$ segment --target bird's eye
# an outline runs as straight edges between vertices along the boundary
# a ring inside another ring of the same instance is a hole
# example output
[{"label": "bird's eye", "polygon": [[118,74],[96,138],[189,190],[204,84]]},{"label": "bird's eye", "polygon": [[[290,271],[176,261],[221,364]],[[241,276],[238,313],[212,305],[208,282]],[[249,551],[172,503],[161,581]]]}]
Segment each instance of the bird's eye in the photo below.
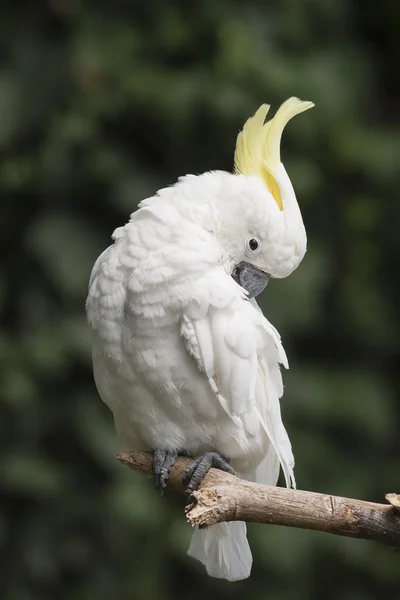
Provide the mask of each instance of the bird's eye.
[{"label": "bird's eye", "polygon": [[254,238],[253,238],[249,240],[249,248],[253,251],[257,250],[259,246],[259,241]]},{"label": "bird's eye", "polygon": [[261,242],[258,238],[254,237],[250,238],[246,241],[246,248],[250,253],[254,253],[258,251],[261,247]]}]

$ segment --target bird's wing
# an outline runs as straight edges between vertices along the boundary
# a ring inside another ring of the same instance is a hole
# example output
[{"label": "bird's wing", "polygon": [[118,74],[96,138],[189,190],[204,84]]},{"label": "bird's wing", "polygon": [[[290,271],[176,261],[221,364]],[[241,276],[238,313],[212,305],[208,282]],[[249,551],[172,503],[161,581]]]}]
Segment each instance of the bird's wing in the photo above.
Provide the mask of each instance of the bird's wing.
[{"label": "bird's wing", "polygon": [[[288,363],[286,355],[281,343],[280,335],[273,325],[265,318],[255,299],[250,299],[251,303],[255,312],[259,314],[259,327],[264,331],[265,350],[259,354],[259,373],[261,384],[267,392],[268,402],[260,407],[261,423],[272,443],[282,467],[287,486],[296,487],[294,472],[294,457],[290,440],[282,421],[280,404],[279,400],[283,394],[283,383],[279,363],[288,369]],[[276,349],[278,361],[268,349],[272,347]],[[259,482],[270,483],[262,480],[262,475],[258,478]]]},{"label": "bird's wing", "polygon": [[287,366],[287,360],[277,332],[254,303],[247,300],[231,277],[221,270],[215,270],[213,275],[209,274],[206,282],[197,282],[209,289],[209,304],[205,306],[195,304],[186,308],[183,314],[181,324],[181,332],[187,351],[194,359],[199,370],[205,374],[212,389],[223,409],[238,426],[244,427],[251,433],[256,431],[260,424],[275,450],[283,469],[288,485],[293,478],[293,456],[288,438],[282,423],[279,400],[283,390],[279,364]]},{"label": "bird's wing", "polygon": [[[282,378],[279,365],[276,361],[269,359],[268,352],[264,352],[259,355],[259,375],[261,380],[261,384],[266,391],[267,403],[259,407],[259,411],[260,421],[264,430],[270,439],[280,463],[285,477],[286,485],[296,487],[294,475],[294,458],[290,441],[282,420],[281,413],[281,408],[279,399],[283,393],[283,389]],[[287,361],[277,333],[271,324],[264,318],[263,328],[265,328],[266,334],[276,345],[277,350],[280,347],[283,353],[281,357],[282,364],[287,367]]]},{"label": "bird's wing", "polygon": [[87,317],[92,330],[94,339],[100,333],[102,338],[107,342],[107,354],[119,360],[121,355],[120,342],[123,324],[125,319],[125,304],[127,296],[124,274],[121,270],[118,257],[114,251],[114,246],[110,246],[99,256],[95,263],[90,276],[88,296],[86,302]]}]

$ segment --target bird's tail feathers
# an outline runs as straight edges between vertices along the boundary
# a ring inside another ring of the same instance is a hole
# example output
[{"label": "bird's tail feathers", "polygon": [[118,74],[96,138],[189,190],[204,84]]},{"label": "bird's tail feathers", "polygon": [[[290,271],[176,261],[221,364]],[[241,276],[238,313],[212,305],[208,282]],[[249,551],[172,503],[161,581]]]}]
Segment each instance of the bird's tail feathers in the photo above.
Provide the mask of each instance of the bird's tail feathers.
[{"label": "bird's tail feathers", "polygon": [[188,554],[201,562],[205,565],[207,573],[212,577],[235,581],[245,579],[250,575],[252,564],[252,556],[246,535],[246,523],[239,521],[228,522],[220,523],[204,529],[196,528],[193,534]]}]

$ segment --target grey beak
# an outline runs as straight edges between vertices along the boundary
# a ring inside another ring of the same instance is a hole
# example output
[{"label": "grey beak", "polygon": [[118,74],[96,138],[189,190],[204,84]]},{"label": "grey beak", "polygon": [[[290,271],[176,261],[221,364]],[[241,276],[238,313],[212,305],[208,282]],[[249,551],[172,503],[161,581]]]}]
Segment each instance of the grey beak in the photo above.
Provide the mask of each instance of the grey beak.
[{"label": "grey beak", "polygon": [[243,288],[247,291],[250,298],[256,297],[264,290],[268,283],[270,278],[269,274],[246,262],[242,261],[233,269],[232,276],[235,281]]}]

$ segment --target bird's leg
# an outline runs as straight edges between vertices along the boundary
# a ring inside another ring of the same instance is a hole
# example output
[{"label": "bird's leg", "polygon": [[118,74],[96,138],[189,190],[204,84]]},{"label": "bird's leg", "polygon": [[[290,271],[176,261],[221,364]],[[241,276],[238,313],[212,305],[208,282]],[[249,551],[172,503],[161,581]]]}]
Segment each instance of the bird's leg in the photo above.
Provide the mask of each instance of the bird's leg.
[{"label": "bird's leg", "polygon": [[156,489],[162,494],[165,487],[166,487],[170,471],[173,466],[178,455],[184,456],[192,458],[192,454],[185,451],[177,451],[157,450],[153,450],[153,478]]},{"label": "bird's leg", "polygon": [[229,473],[234,474],[234,471],[228,462],[228,459],[216,452],[207,452],[195,460],[185,471],[182,480],[187,495],[191,495],[199,486],[205,476],[211,468],[216,468]]}]

